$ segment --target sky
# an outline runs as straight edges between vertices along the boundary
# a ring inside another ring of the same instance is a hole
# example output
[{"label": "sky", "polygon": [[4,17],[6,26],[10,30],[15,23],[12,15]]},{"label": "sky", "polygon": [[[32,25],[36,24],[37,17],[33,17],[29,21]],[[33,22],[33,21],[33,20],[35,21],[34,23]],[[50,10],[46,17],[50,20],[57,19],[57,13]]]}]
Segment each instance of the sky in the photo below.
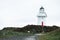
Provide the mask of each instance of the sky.
[{"label": "sky", "polygon": [[22,27],[29,24],[31,25],[32,24],[36,25],[37,23],[37,14],[39,13],[39,9],[42,5],[45,9],[45,11],[47,15],[46,21],[46,25],[55,25],[60,26],[60,0],[0,0],[0,29],[1,29],[5,27]]}]

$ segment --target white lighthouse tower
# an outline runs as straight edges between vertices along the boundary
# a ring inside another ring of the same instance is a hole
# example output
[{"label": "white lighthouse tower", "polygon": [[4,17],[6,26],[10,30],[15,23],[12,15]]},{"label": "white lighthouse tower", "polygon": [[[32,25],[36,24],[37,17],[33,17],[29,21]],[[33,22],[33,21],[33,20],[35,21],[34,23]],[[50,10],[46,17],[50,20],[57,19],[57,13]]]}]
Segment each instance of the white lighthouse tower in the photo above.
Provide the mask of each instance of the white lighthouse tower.
[{"label": "white lighthouse tower", "polygon": [[42,27],[45,23],[45,19],[47,16],[47,14],[45,12],[43,7],[42,6],[39,10],[39,14],[37,15],[38,19],[38,25],[42,25]]}]

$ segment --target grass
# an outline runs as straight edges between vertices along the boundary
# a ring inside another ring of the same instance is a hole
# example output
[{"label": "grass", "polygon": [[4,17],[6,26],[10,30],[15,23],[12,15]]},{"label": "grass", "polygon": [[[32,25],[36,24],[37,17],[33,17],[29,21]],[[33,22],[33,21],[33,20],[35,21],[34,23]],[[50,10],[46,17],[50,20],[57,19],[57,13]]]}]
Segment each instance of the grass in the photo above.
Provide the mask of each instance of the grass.
[{"label": "grass", "polygon": [[8,37],[15,36],[23,36],[34,35],[31,33],[27,33],[19,32],[9,31],[3,30],[5,31],[0,31],[0,38]]},{"label": "grass", "polygon": [[60,28],[56,30],[48,33],[44,33],[46,34],[44,35],[39,36],[39,39],[42,40],[60,40]]}]

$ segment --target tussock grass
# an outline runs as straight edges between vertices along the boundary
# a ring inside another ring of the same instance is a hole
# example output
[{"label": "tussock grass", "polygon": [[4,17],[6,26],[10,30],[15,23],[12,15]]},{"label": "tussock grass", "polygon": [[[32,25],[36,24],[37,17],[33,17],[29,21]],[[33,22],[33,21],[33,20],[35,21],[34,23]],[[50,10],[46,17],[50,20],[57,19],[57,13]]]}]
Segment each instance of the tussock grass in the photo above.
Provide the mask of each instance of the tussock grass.
[{"label": "tussock grass", "polygon": [[60,28],[58,29],[57,29],[51,32],[47,33],[44,34],[46,35],[43,35],[39,36],[39,39],[42,40],[60,40]]}]

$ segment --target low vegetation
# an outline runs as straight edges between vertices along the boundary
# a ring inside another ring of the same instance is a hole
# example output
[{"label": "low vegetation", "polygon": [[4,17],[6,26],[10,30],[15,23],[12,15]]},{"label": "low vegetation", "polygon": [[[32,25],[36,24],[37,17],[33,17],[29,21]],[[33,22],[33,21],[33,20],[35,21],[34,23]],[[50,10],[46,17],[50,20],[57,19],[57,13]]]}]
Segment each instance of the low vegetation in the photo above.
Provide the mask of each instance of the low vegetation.
[{"label": "low vegetation", "polygon": [[57,29],[51,32],[49,32],[44,35],[39,36],[39,39],[42,40],[60,40],[60,28],[58,29]]},{"label": "low vegetation", "polygon": [[28,33],[19,32],[9,31],[4,31],[2,32],[1,30],[0,34],[0,38],[8,37],[15,36],[27,36],[32,35],[34,34]]},{"label": "low vegetation", "polygon": [[[25,26],[22,28],[9,27],[3,28],[3,30],[0,30],[0,38],[3,37],[9,37],[14,36],[18,36],[25,35],[23,36],[28,35],[26,36],[31,35],[32,35],[36,33],[41,33],[42,31],[42,26],[40,25],[28,25],[26,26]],[[53,31],[57,29],[59,29],[59,27],[55,26],[44,26],[43,29],[45,33]],[[46,37],[48,37],[47,35]],[[52,34],[51,33],[51,35],[52,35]],[[50,36],[49,35],[49,37],[50,37]],[[42,38],[43,38],[43,37],[42,36]],[[44,38],[45,38],[45,37],[44,36]]]}]

